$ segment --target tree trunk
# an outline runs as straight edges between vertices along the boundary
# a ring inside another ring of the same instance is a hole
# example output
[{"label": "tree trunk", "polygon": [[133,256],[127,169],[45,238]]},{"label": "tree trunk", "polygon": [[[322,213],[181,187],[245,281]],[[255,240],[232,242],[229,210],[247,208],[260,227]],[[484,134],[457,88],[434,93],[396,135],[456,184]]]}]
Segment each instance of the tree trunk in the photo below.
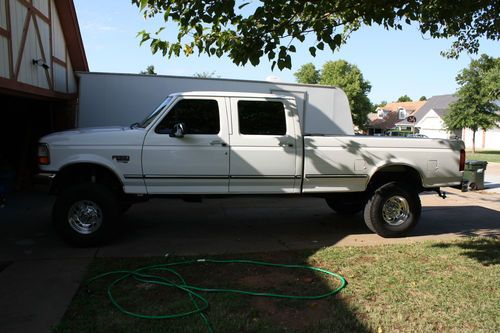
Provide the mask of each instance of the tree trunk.
[{"label": "tree trunk", "polygon": [[477,152],[475,150],[475,140],[476,130],[473,130],[472,142],[473,146],[473,153]]}]

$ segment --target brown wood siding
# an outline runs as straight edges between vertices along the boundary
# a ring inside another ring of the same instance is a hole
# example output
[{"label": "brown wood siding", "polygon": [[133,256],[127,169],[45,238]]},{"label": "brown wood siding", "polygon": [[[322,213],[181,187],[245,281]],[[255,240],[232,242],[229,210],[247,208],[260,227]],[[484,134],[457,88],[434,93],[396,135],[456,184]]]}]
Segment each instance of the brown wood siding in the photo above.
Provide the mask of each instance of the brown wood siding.
[{"label": "brown wood siding", "polygon": [[[77,24],[76,14],[72,0],[0,0],[0,44],[2,48],[0,63],[0,91],[12,93],[17,89],[28,94],[51,98],[61,98],[66,99],[70,96],[74,97],[74,93],[69,93],[69,88],[74,92],[75,79],[73,71],[68,64],[73,62],[73,55],[78,66],[77,70],[88,70],[87,64],[78,26],[72,26],[68,24]],[[60,25],[57,43],[54,39],[54,19]],[[32,62],[40,58],[50,67],[46,70]],[[59,58],[54,51],[57,45],[63,45]],[[57,77],[62,82],[55,83]],[[72,38],[71,42],[66,39]],[[67,49],[71,47],[71,52]],[[60,19],[61,14],[64,18]]]},{"label": "brown wood siding", "polygon": [[31,19],[31,15],[29,11],[27,11],[26,17],[25,19],[23,28],[20,42],[19,49],[15,63],[16,64],[14,74],[14,79],[17,80],[18,78],[20,68],[21,64],[21,60],[24,52],[29,25]]},{"label": "brown wood siding", "polygon": [[20,82],[3,78],[0,77],[0,92],[5,93],[11,95],[16,95],[23,96],[27,94],[31,95],[31,97],[42,97],[50,99],[76,99],[78,95],[74,94],[69,94],[52,91],[27,84]]}]

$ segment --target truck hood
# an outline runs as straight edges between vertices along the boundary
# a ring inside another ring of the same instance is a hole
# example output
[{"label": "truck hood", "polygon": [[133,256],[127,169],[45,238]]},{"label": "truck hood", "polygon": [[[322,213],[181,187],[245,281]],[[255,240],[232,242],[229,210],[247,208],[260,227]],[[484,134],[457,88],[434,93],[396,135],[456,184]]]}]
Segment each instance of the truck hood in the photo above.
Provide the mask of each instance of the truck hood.
[{"label": "truck hood", "polygon": [[60,132],[53,133],[43,137],[39,141],[42,143],[46,143],[52,146],[64,146],[69,145],[73,146],[120,145],[142,145],[146,132],[143,128],[117,127],[104,127],[82,128]]}]

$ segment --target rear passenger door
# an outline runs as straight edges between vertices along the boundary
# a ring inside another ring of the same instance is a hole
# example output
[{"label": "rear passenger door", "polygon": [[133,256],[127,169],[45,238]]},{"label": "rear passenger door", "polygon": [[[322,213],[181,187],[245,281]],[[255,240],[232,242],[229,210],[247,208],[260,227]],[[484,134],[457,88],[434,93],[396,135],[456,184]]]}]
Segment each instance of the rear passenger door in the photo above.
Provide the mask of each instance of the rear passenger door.
[{"label": "rear passenger door", "polygon": [[297,135],[299,123],[294,107],[286,99],[258,98],[230,98],[232,131],[230,135],[230,169],[229,192],[234,193],[291,193],[298,192],[300,187],[300,176],[298,172],[301,163],[297,157],[298,139]]}]

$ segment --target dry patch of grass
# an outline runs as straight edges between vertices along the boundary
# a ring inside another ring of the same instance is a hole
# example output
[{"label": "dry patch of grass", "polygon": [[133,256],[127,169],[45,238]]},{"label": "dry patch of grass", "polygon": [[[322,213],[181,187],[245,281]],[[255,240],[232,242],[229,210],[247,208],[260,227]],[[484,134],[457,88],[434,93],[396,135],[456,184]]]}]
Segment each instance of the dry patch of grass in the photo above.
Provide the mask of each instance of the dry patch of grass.
[{"label": "dry patch of grass", "polygon": [[[330,247],[314,251],[288,252],[245,255],[245,259],[254,259],[283,263],[308,264],[341,273],[350,283],[339,295],[321,300],[303,301],[244,296],[235,294],[203,294],[211,304],[206,314],[216,332],[378,332],[425,332],[432,331],[455,332],[500,332],[500,240],[482,238],[446,243],[431,242],[418,244],[344,248]],[[106,289],[113,278],[95,281],[91,286],[82,285],[60,324],[54,330],[60,332],[208,332],[199,316],[170,320],[152,320],[131,318],[119,313],[107,300]],[[257,267],[234,264],[222,265],[202,264],[182,267],[178,270],[190,284],[216,288],[233,288],[305,295],[325,292],[337,286],[338,281],[310,272]],[[168,313],[190,309],[192,305],[183,293],[131,280],[115,287],[119,300],[131,310],[148,313]],[[144,259],[134,258],[110,259],[95,259],[89,268],[88,278],[107,271],[118,269],[132,269],[160,262],[165,259],[153,258]]]}]

